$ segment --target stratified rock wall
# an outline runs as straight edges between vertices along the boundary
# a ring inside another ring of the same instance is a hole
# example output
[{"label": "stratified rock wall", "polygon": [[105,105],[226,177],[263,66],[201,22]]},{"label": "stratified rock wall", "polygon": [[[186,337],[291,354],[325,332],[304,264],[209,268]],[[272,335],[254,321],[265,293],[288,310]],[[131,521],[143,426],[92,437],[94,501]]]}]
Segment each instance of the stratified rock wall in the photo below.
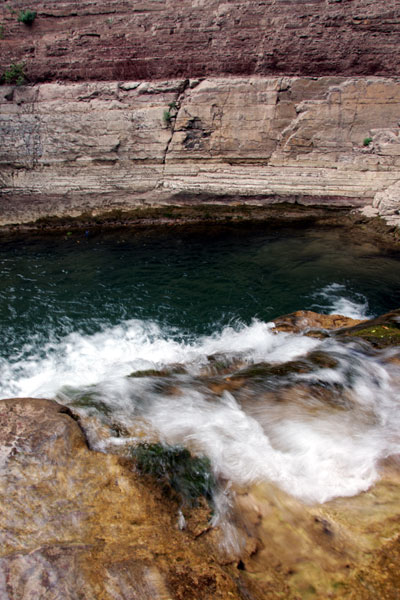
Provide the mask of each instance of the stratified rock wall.
[{"label": "stratified rock wall", "polygon": [[[234,75],[269,75],[273,74],[322,75],[400,75],[398,52],[400,41],[400,0],[232,0],[224,2],[216,0],[110,0],[103,2],[96,0],[14,0],[1,5],[0,18],[3,28],[0,68],[4,70],[10,63],[25,61],[27,73],[33,82],[56,80],[117,80]],[[31,28],[17,22],[21,9],[35,9],[37,17]]]},{"label": "stratified rock wall", "polygon": [[399,136],[400,94],[399,80],[394,78],[288,77],[241,77],[158,81],[53,83],[30,86],[4,86],[0,88],[0,193],[0,224],[25,222],[49,215],[77,215],[89,211],[100,213],[114,208],[125,209],[146,204],[210,201],[243,200],[265,203],[283,201],[348,206],[372,205],[373,197],[400,181],[400,140]]},{"label": "stratified rock wall", "polygon": [[[17,64],[24,70],[29,86],[1,86],[0,91],[0,224],[31,221],[43,216],[75,215],[161,203],[207,200],[286,201],[332,205],[367,206],[367,215],[383,214],[393,223],[398,221],[397,183],[400,179],[399,96],[400,0],[234,0],[222,3],[216,0],[112,0],[108,2],[65,0],[15,0],[0,7],[0,75]],[[21,10],[36,10],[36,18],[30,26],[20,22]]]}]

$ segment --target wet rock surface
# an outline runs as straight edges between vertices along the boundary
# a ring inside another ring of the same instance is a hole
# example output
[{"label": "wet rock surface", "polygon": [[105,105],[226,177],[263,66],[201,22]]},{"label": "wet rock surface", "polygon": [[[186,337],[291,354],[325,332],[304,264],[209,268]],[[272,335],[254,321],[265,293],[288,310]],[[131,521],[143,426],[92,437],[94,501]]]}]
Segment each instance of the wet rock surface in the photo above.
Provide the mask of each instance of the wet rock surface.
[{"label": "wet rock surface", "polygon": [[[116,432],[116,424],[105,414],[80,413],[79,424],[69,409],[49,400],[13,399],[0,401],[0,499],[3,509],[0,514],[0,596],[6,600],[73,599],[82,597],[95,600],[145,599],[208,600],[232,598],[258,600],[285,598],[289,600],[328,599],[396,600],[400,527],[398,504],[400,469],[396,455],[381,461],[378,481],[357,496],[336,498],[323,503],[304,503],[267,481],[244,487],[235,484],[229,489],[231,508],[218,528],[210,527],[210,510],[204,501],[195,508],[184,508],[186,529],[178,530],[179,503],[148,475],[140,475],[119,445],[107,455],[88,449],[84,430],[95,445],[114,436],[148,440],[149,429],[144,420]],[[336,358],[328,352],[313,349],[302,358],[281,364],[263,363],[247,366],[241,357],[213,355],[191,384],[208,390],[211,404],[226,392],[233,392],[238,403],[266,431],[273,446],[277,442],[270,424],[294,414],[305,420],[325,415],[340,421],[357,409],[353,402],[351,389],[300,378],[337,367]],[[320,315],[306,310],[275,319],[276,329],[286,332],[337,335],[340,340],[379,327],[397,327],[398,310],[370,321],[358,322],[339,315]],[[137,372],[129,381],[154,378],[162,384],[164,394],[179,395],[184,371],[174,364],[170,370]],[[224,528],[233,527],[238,546],[224,547]],[[371,415],[359,413],[368,425]],[[380,351],[370,339],[371,352]],[[387,360],[397,360],[393,351]],[[83,408],[77,403],[72,410]]]},{"label": "wet rock surface", "polygon": [[276,330],[281,332],[300,333],[313,337],[322,338],[329,334],[329,332],[335,331],[335,335],[342,339],[356,338],[367,341],[373,348],[380,349],[391,347],[395,347],[400,345],[400,309],[398,309],[370,320],[359,320],[339,315],[325,315],[309,311],[300,311],[287,315],[279,317],[274,321]]},{"label": "wet rock surface", "polygon": [[[237,490],[236,501],[237,519],[252,535],[257,550],[242,558],[242,568],[256,579],[260,590],[268,597],[269,578],[265,571],[265,564],[284,575],[288,598],[312,598],[363,599],[386,598],[392,600],[398,599],[396,579],[399,570],[400,518],[398,507],[398,496],[400,492],[400,472],[398,455],[385,459],[378,465],[379,479],[374,485],[362,493],[349,498],[337,498],[321,504],[305,505],[272,484],[262,483],[245,490]],[[306,384],[289,378],[292,373],[309,372],[318,367],[335,368],[333,357],[319,352],[311,352],[304,359],[276,366],[260,364],[238,372],[230,379],[240,381],[240,387],[235,391],[236,397],[250,414],[257,418],[265,430],[269,431],[270,423],[296,412],[302,406],[313,419],[316,413],[348,410],[352,403],[351,393],[340,386]],[[309,311],[301,311],[275,319],[276,330],[313,336],[329,335],[341,340],[359,340],[359,344],[367,343],[372,352],[393,348],[389,354],[381,354],[383,360],[398,362],[399,332],[399,309],[374,319],[361,321],[337,315],[323,315]],[[257,378],[264,377],[272,378],[279,374],[282,380],[275,389],[257,389]],[[264,420],[260,418],[260,403],[270,403],[271,407]]]},{"label": "wet rock surface", "polygon": [[400,310],[398,309],[374,319],[362,322],[352,327],[346,327],[338,333],[341,335],[351,337],[360,338],[367,341],[374,347],[379,349],[396,346],[400,346]]},{"label": "wet rock surface", "polygon": [[89,451],[82,431],[67,409],[52,401],[33,399],[13,399],[0,401],[0,442],[1,454],[0,495],[2,508],[0,518],[1,527],[0,594],[2,600],[47,600],[83,598],[97,600],[189,598],[242,598],[235,583],[218,564],[206,544],[189,532],[176,530],[177,506],[161,497],[158,489],[142,483],[134,473],[132,464],[110,455]]},{"label": "wet rock surface", "polygon": [[[400,473],[398,455],[385,460],[378,466],[379,480],[363,493],[347,498],[337,498],[321,504],[305,505],[272,484],[262,483],[245,490],[236,489],[236,521],[251,534],[254,544],[253,552],[243,555],[241,568],[257,580],[258,589],[268,598],[270,580],[265,571],[266,564],[284,576],[287,598],[352,599],[398,598],[396,579],[399,567],[400,519],[398,507],[398,497],[400,490]],[[248,413],[258,419],[274,445],[274,437],[270,430],[270,424],[302,409],[309,413],[311,420],[318,414],[339,412],[344,420],[346,411],[352,406],[351,391],[337,385],[309,383],[291,380],[291,374],[309,373],[318,368],[335,368],[333,357],[322,352],[311,352],[305,358],[280,365],[258,364],[238,371],[228,379],[236,383],[235,396]],[[375,319],[360,321],[337,315],[323,315],[309,311],[301,311],[275,319],[276,330],[319,337],[326,335],[367,343],[373,352],[392,347],[391,353],[381,360],[398,361],[398,331],[399,311],[396,310]],[[257,380],[268,378],[270,390],[257,386]],[[268,403],[270,407],[264,417],[260,416]]]},{"label": "wet rock surface", "polygon": [[291,314],[278,317],[274,320],[275,328],[278,331],[294,333],[306,333],[317,336],[321,334],[321,330],[330,330],[358,325],[361,321],[339,315],[326,315],[310,311],[301,310]]},{"label": "wet rock surface", "polygon": [[399,598],[395,580],[399,567],[400,519],[397,502],[400,485],[399,465],[386,466],[381,480],[370,490],[353,498],[337,499],[321,505],[306,506],[271,485],[259,485],[237,495],[237,507],[247,528],[251,530],[256,542],[257,552],[243,558],[244,569],[256,579],[260,590],[268,598],[269,576],[266,572],[266,566],[283,575],[287,588],[287,598],[314,598],[321,600],[328,598],[364,599],[385,598],[392,600]]}]

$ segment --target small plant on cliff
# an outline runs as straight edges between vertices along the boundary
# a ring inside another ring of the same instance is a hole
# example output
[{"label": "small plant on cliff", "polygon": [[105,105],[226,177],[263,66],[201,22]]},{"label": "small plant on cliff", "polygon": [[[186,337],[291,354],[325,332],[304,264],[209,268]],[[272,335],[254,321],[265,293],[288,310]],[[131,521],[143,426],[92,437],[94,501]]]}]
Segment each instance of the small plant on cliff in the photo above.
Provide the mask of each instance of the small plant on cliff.
[{"label": "small plant on cliff", "polygon": [[2,24],[0,24],[0,39],[3,39],[4,37],[4,25]]},{"label": "small plant on cliff", "polygon": [[29,9],[20,12],[18,16],[18,22],[20,22],[24,24],[24,25],[31,26],[33,23],[37,15],[36,11],[33,11]]},{"label": "small plant on cliff", "polygon": [[163,120],[165,124],[169,126],[172,124],[172,120],[175,119],[178,111],[178,106],[176,101],[173,101],[168,104],[168,109],[164,110],[163,116]]},{"label": "small plant on cliff", "polygon": [[138,470],[144,474],[151,475],[167,492],[174,491],[182,503],[194,506],[198,498],[202,496],[211,501],[212,493],[216,483],[211,470],[211,465],[208,457],[193,457],[188,450],[180,446],[163,445],[159,443],[143,443],[133,448],[132,455],[136,460]]},{"label": "small plant on cliff", "polygon": [[363,141],[363,145],[364,147],[368,147],[372,142],[373,141],[372,137],[366,137]]},{"label": "small plant on cliff", "polygon": [[163,115],[163,120],[165,124],[169,126],[171,124],[172,116],[169,110],[164,110]]},{"label": "small plant on cliff", "polygon": [[26,78],[24,70],[24,65],[21,63],[13,63],[4,73],[1,78],[1,82],[10,85],[10,84],[21,85],[25,82]]}]

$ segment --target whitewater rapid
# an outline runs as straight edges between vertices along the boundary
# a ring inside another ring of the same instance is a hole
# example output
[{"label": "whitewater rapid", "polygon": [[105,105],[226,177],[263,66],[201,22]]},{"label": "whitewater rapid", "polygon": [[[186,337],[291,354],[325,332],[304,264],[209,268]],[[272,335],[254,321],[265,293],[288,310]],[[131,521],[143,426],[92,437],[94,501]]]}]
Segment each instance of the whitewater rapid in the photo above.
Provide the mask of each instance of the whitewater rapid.
[{"label": "whitewater rapid", "polygon": [[[84,417],[108,429],[108,436],[98,434],[95,424],[89,433],[92,446],[107,453],[155,437],[165,443],[185,445],[195,452],[210,457],[216,476],[240,485],[246,485],[265,480],[273,482],[287,492],[306,502],[323,502],[338,496],[351,496],[369,488],[379,478],[379,464],[382,459],[400,452],[399,363],[393,360],[395,351],[372,354],[361,344],[354,342],[343,344],[332,338],[320,340],[300,335],[275,332],[273,324],[254,320],[250,325],[238,324],[225,327],[210,336],[186,336],[175,329],[162,328],[157,323],[133,319],[91,335],[75,332],[36,348],[35,343],[22,354],[10,359],[1,359],[0,397],[48,397],[70,405]],[[308,356],[313,350],[332,357],[333,363],[305,372],[296,372],[280,379],[266,376],[241,388],[214,392],[208,383],[224,383],[235,370],[258,364],[280,365]],[[166,374],[131,377],[132,372],[167,369]],[[214,373],[215,359],[230,365],[229,372]],[[349,303],[353,316],[367,308]]]}]

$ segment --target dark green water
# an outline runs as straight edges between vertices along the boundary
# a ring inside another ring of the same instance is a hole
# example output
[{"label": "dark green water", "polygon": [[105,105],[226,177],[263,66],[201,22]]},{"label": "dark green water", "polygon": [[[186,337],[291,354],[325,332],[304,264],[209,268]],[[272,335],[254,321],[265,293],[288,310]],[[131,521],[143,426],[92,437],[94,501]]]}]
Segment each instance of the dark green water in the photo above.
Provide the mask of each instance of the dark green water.
[{"label": "dark green water", "polygon": [[199,228],[191,231],[177,229],[140,232],[129,230],[104,234],[89,234],[87,239],[82,232],[39,239],[2,242],[0,253],[0,315],[3,341],[1,352],[6,358],[34,335],[58,337],[77,330],[87,333],[133,318],[152,321],[177,328],[182,333],[210,333],[235,319],[248,324],[254,317],[264,321],[298,309],[314,309],[326,312],[342,308],[343,299],[353,304],[346,307],[365,314],[378,314],[400,305],[400,263],[398,253],[386,254],[366,241],[352,241],[339,230],[286,229],[272,230],[266,225],[262,227]]}]

